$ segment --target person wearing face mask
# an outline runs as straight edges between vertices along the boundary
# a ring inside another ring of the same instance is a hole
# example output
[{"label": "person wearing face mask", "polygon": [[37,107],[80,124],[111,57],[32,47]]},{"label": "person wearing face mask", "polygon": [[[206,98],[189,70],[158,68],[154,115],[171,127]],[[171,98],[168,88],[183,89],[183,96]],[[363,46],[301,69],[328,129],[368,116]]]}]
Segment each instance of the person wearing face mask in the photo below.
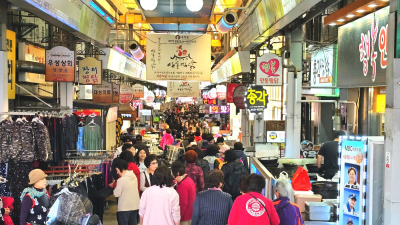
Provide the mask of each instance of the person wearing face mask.
[{"label": "person wearing face mask", "polygon": [[21,204],[20,225],[42,225],[46,224],[47,214],[49,210],[50,204],[50,199],[49,195],[46,190],[47,181],[46,180],[47,175],[43,171],[39,169],[33,169],[29,174],[29,187],[24,189],[21,195]]},{"label": "person wearing face mask", "polygon": [[134,160],[135,158],[135,162],[139,168],[141,174],[142,173],[147,169],[144,162],[146,157],[150,155],[150,154],[147,148],[142,148],[144,149],[139,149],[135,155]]},{"label": "person wearing face mask", "polygon": [[356,180],[356,169],[354,167],[350,167],[348,170],[348,175],[349,181],[345,186],[345,188],[354,189],[358,190],[359,189],[359,185]]}]

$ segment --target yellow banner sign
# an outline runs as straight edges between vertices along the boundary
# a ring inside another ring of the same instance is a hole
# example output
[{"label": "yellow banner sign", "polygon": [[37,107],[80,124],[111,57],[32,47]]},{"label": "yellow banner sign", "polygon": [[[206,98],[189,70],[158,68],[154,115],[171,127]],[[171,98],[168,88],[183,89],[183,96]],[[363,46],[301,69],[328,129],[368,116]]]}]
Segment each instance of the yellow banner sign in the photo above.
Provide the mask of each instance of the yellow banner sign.
[{"label": "yellow banner sign", "polygon": [[8,99],[15,99],[15,89],[16,71],[15,73],[16,67],[16,36],[15,32],[14,32],[10,30],[6,30],[6,42],[8,57]]}]

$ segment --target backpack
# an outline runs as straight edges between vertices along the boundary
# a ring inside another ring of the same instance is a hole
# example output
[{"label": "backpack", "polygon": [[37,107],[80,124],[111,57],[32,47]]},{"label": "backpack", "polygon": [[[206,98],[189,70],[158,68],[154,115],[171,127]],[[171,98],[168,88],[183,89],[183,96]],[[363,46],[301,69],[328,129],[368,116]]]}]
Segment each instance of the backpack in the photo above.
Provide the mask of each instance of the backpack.
[{"label": "backpack", "polygon": [[225,177],[226,178],[224,182],[223,191],[224,191],[232,195],[233,200],[237,198],[236,197],[240,196],[239,182],[242,176],[248,174],[248,172],[244,166],[241,162],[237,160],[235,163],[231,164],[226,164],[227,167],[228,165],[231,169]]}]

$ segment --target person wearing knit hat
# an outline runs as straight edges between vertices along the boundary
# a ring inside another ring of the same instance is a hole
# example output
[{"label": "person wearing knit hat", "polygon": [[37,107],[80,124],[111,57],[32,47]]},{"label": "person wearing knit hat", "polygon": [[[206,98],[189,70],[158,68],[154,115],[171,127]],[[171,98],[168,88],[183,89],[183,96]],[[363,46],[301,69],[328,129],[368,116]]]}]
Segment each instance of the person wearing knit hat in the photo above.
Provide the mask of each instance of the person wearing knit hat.
[{"label": "person wearing knit hat", "polygon": [[20,224],[33,224],[42,225],[46,224],[47,214],[49,210],[50,204],[50,200],[49,195],[46,190],[47,181],[46,180],[47,175],[43,171],[39,169],[33,169],[29,174],[29,187],[24,189],[21,195],[21,205]]}]

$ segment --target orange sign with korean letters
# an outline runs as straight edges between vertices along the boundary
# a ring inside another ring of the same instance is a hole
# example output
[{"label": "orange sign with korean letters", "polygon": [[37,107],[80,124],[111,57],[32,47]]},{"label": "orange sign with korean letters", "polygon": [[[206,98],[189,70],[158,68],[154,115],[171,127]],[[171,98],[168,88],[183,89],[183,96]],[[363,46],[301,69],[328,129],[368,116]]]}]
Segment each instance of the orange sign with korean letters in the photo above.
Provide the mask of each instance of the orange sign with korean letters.
[{"label": "orange sign with korean letters", "polygon": [[75,52],[71,51],[67,48],[62,46],[58,46],[46,51],[46,82],[75,82],[75,69],[76,71],[75,62]]}]

